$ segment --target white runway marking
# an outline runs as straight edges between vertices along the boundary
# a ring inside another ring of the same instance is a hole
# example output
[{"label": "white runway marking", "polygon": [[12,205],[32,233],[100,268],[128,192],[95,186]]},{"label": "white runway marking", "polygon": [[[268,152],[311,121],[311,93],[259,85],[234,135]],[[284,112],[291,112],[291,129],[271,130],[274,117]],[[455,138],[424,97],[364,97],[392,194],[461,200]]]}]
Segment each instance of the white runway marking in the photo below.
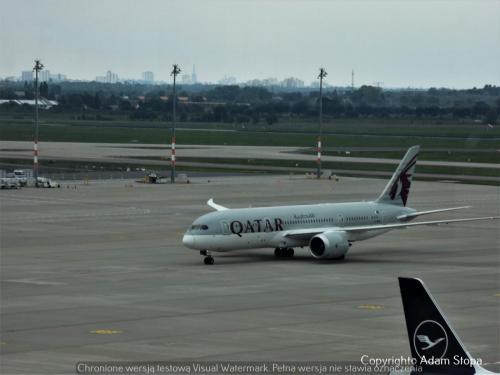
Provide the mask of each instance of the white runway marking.
[{"label": "white runway marking", "polygon": [[293,329],[283,328],[270,328],[270,330],[281,331],[286,332],[290,332],[302,334],[322,335],[327,336],[339,336],[343,337],[356,338],[360,336],[354,335],[344,334],[338,333],[321,331],[321,332],[314,331],[308,330]]},{"label": "white runway marking", "polygon": [[27,284],[36,285],[49,285],[53,286],[60,285],[66,285],[65,283],[49,281],[36,280],[30,279],[8,279],[10,280],[5,280],[6,282],[15,283]]}]

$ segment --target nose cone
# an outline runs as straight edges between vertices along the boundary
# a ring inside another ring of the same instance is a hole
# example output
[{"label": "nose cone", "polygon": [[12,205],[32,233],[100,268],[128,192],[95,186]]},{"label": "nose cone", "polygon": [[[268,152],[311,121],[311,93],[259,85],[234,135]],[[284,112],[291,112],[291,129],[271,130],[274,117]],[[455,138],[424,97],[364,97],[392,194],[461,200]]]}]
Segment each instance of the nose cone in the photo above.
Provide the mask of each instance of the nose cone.
[{"label": "nose cone", "polygon": [[195,238],[193,235],[185,234],[183,237],[182,242],[184,246],[194,249],[195,243]]}]

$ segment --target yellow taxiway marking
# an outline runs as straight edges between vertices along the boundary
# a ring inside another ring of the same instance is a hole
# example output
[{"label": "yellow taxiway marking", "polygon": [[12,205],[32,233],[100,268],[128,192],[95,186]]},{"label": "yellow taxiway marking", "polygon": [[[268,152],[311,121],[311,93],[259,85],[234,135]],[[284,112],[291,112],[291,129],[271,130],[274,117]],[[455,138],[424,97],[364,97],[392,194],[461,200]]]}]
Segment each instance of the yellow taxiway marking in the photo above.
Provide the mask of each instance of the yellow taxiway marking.
[{"label": "yellow taxiway marking", "polygon": [[358,305],[359,310],[360,309],[375,310],[380,310],[384,308],[384,306],[383,305],[369,304]]},{"label": "yellow taxiway marking", "polygon": [[496,293],[495,295],[496,297],[500,297],[500,293]]},{"label": "yellow taxiway marking", "polygon": [[90,331],[90,333],[95,334],[101,334],[106,335],[119,334],[123,332],[121,330],[103,329],[100,329],[96,330]]},{"label": "yellow taxiway marking", "polygon": [[0,345],[6,345],[7,343],[2,341],[1,343],[0,341]]}]

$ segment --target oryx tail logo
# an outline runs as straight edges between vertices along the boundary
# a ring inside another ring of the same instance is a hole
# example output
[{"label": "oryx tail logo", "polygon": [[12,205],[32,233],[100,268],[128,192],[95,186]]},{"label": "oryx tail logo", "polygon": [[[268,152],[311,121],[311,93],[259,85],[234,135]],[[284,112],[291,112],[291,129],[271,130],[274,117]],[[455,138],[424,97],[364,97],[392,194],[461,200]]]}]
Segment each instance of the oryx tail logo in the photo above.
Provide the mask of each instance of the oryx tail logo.
[{"label": "oryx tail logo", "polygon": [[446,331],[442,325],[435,321],[431,320],[425,320],[420,323],[415,330],[413,337],[413,343],[415,351],[420,358],[424,357],[427,359],[431,358],[440,359],[445,356],[448,348],[448,337]]},{"label": "oryx tail logo", "polygon": [[404,206],[406,206],[407,201],[411,184],[412,173],[411,169],[415,166],[418,154],[416,154],[406,165],[395,180],[390,190],[389,195],[391,200],[395,200],[396,196],[400,196]]}]

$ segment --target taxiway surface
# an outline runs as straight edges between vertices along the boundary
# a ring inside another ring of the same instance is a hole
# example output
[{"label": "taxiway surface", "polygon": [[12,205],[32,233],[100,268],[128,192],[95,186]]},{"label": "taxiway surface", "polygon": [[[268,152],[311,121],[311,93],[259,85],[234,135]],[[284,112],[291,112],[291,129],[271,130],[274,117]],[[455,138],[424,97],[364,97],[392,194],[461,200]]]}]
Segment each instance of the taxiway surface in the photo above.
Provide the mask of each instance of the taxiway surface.
[{"label": "taxiway surface", "polygon": [[[125,181],[108,181],[73,185],[57,189],[27,189],[0,192],[1,214],[1,300],[0,373],[5,374],[44,374],[75,373],[75,363],[82,361],[108,361],[247,360],[358,361],[363,354],[375,357],[409,355],[409,348],[396,276],[415,276],[423,279],[471,353],[488,363],[500,362],[500,299],[499,264],[500,230],[497,221],[461,223],[439,227],[423,227],[394,231],[374,239],[354,244],[344,261],[316,261],[311,258],[307,249],[297,249],[294,259],[277,259],[270,248],[215,255],[215,266],[206,266],[197,252],[182,247],[182,234],[196,217],[212,210],[204,204],[209,197],[228,207],[350,201],[374,198],[387,181],[359,178],[343,178],[337,182],[273,176],[193,178],[190,185],[146,185]],[[442,213],[434,218],[490,216],[499,215],[500,191],[498,187],[415,181],[408,204],[420,210],[457,206],[472,205],[470,210]],[[487,365],[490,369],[498,371],[499,365]]]}]

